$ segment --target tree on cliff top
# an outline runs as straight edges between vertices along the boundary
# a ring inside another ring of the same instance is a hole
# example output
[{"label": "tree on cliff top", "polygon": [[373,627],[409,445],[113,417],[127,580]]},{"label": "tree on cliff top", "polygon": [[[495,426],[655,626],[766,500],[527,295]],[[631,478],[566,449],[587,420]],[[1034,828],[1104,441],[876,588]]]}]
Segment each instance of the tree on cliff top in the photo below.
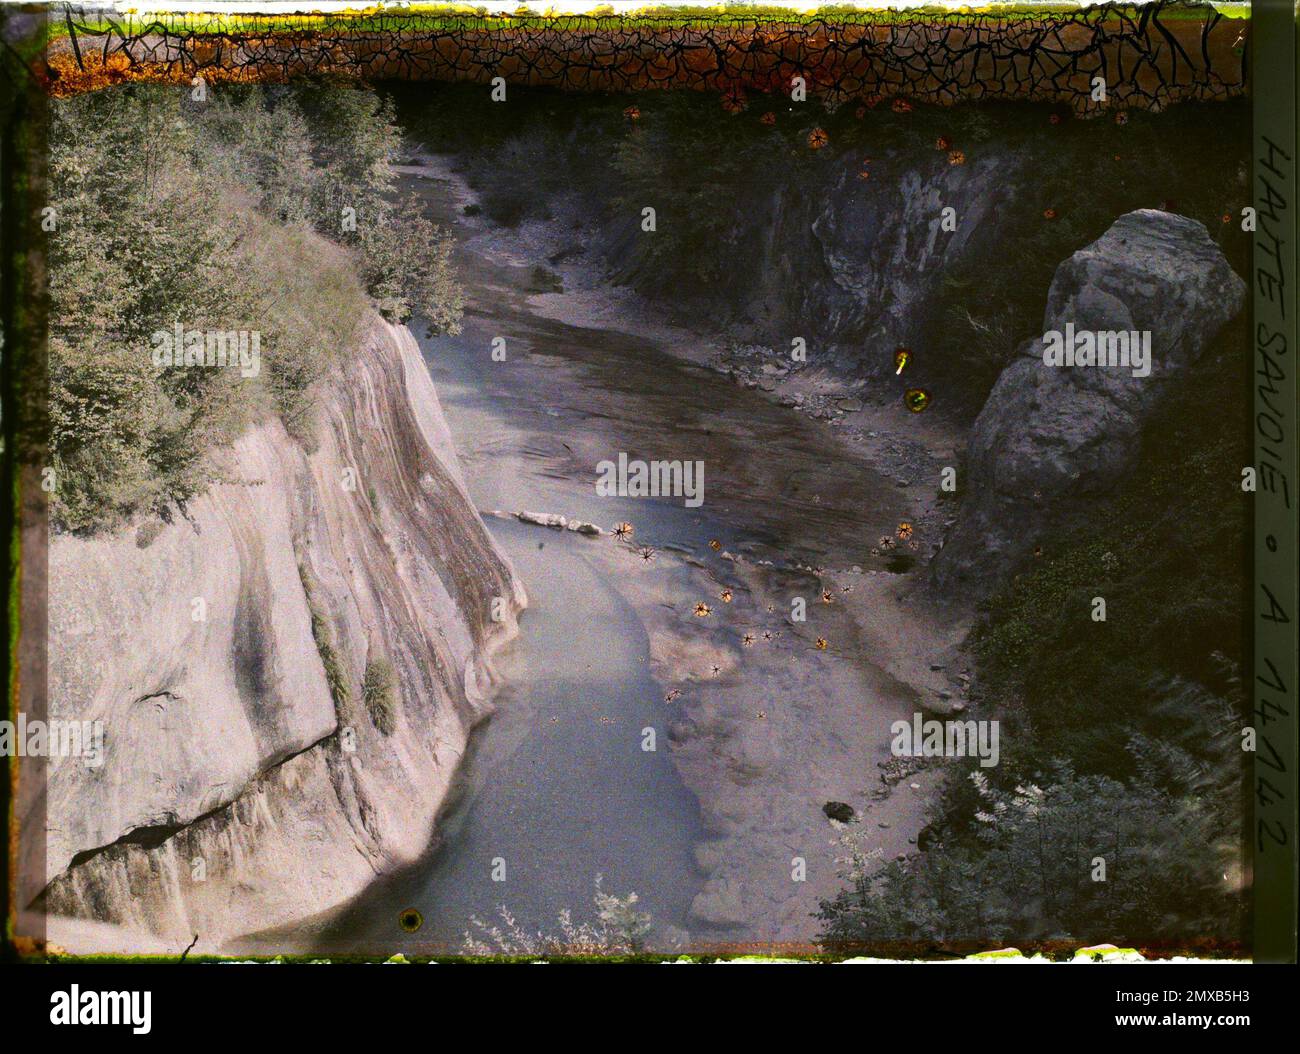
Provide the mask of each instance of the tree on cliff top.
[{"label": "tree on cliff top", "polygon": [[[437,330],[456,330],[463,301],[450,266],[451,237],[426,219],[414,200],[394,201],[391,159],[401,140],[390,106],[366,88],[306,84],[289,87],[231,87],[202,102],[170,87],[127,85],[54,102],[51,141],[51,195],[57,226],[51,233],[50,438],[55,481],[50,514],[57,529],[110,529],[145,508],[164,513],[198,495],[219,474],[211,455],[259,416],[277,414],[291,431],[307,440],[311,384],[352,349],[367,293],[388,318],[401,321],[419,313]],[[228,369],[159,367],[153,361],[154,339],[180,324],[185,332],[257,332],[262,362],[256,378]]]}]

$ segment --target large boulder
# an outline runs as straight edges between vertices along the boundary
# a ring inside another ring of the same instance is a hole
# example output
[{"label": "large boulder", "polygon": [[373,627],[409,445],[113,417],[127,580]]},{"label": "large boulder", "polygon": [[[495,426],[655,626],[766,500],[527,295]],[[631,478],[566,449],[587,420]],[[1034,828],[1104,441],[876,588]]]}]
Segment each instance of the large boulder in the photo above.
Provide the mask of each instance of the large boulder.
[{"label": "large boulder", "polygon": [[1052,530],[1070,521],[1089,500],[1109,492],[1128,470],[1137,452],[1142,426],[1170,383],[1198,358],[1223,325],[1241,310],[1246,289],[1200,222],[1156,210],[1139,210],[1120,217],[1097,241],[1072,255],[1055,271],[1044,322],[1044,333],[1149,332],[1150,371],[1128,365],[1049,365],[1044,362],[1045,336],[1027,341],[1001,375],[973,426],[968,447],[964,505],[957,525],[933,564],[936,584],[945,594],[979,598],[996,589],[1029,559],[1036,545]]}]

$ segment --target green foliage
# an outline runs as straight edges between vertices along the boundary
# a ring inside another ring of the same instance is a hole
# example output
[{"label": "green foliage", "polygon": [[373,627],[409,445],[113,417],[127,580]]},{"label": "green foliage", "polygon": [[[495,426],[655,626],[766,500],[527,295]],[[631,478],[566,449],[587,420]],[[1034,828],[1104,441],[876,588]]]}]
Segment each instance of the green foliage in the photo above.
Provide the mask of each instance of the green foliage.
[{"label": "green foliage", "polygon": [[[548,200],[584,177],[569,164],[580,145],[574,138],[579,125],[591,132],[586,122],[593,111],[591,98],[580,96],[559,96],[553,91],[513,89],[508,106],[495,103],[475,85],[426,84],[417,88],[393,88],[402,104],[403,123],[412,130],[414,138],[438,152],[455,152],[461,157],[467,182],[478,194],[484,205],[466,207],[466,215],[485,212],[495,223],[513,227],[528,219],[547,218]],[[605,116],[604,131],[618,130],[606,102],[598,108]]]},{"label": "green foliage", "polygon": [[[401,143],[391,104],[366,88],[316,83],[290,86],[231,86],[199,104],[177,89],[133,84],[54,102],[50,173],[58,226],[49,243],[51,284],[50,399],[52,461],[57,477],[50,510],[56,528],[85,531],[112,528],[139,511],[165,511],[200,494],[217,475],[213,455],[252,421],[276,413],[300,440],[311,445],[311,386],[352,349],[368,295],[394,321],[420,314],[437,330],[457,330],[463,298],[451,272],[451,238],[425,218],[413,200],[394,201],[391,159]],[[152,334],[171,331],[177,322],[189,330],[260,333],[261,372],[254,379],[232,369],[155,367]]]},{"label": "green foliage", "polygon": [[[258,312],[259,323],[272,335],[269,354],[264,351],[261,384],[273,408],[289,431],[312,450],[316,441],[311,426],[313,384],[352,353],[367,299],[352,255],[301,226],[284,227],[259,220],[254,223],[243,254],[249,275],[273,276]],[[310,261],[310,266],[299,266],[300,261]]]},{"label": "green foliage", "polygon": [[[825,940],[860,944],[893,940],[1000,942],[1060,938],[1202,948],[1240,939],[1244,917],[1241,871],[1246,754],[1241,749],[1240,729],[1249,722],[1240,675],[1245,661],[1243,602],[1247,506],[1238,485],[1240,466],[1249,461],[1247,432],[1206,425],[1231,420],[1222,407],[1239,404],[1249,359],[1243,325],[1228,329],[1147,426],[1141,456],[1125,487],[1088,509],[1076,526],[1045,547],[1041,559],[988,604],[972,636],[981,711],[1001,721],[1001,762],[985,771],[973,761],[952,764],[933,829],[941,843],[904,863],[891,863],[873,874],[862,857],[846,891],[822,905]],[[1107,598],[1107,622],[1091,622],[1088,604],[1096,594]],[[1107,881],[1093,883],[1089,865],[1094,855],[1106,859]]]},{"label": "green foliage", "polygon": [[311,213],[310,190],[316,183],[313,160],[313,143],[307,121],[295,100],[270,88],[236,87],[212,97],[203,119],[196,129],[208,170],[219,184],[242,187],[257,203],[259,211],[277,222],[296,223],[307,221]]},{"label": "green foliage", "polygon": [[359,240],[365,262],[365,274],[368,290],[385,316],[396,323],[418,316],[435,332],[459,333],[464,301],[463,292],[455,278],[450,257],[455,244],[452,236],[421,214],[413,199],[404,199],[390,222],[367,228]]},{"label": "green foliage", "polygon": [[435,332],[458,333],[464,298],[451,269],[452,236],[429,220],[415,196],[393,197],[396,176],[391,163],[402,144],[393,101],[345,81],[299,82],[293,90],[308,127],[317,165],[309,193],[312,219],[321,232],[359,251],[367,291],[386,318],[401,323],[418,314]]},{"label": "green foliage", "polygon": [[363,699],[372,722],[383,735],[391,735],[396,727],[396,700],[395,696],[396,680],[392,664],[386,657],[378,656],[367,661],[362,687]]},{"label": "green foliage", "polygon": [[160,499],[169,483],[153,470],[154,434],[166,408],[164,397],[152,375],[147,358],[124,346],[105,344],[94,350],[56,338],[50,341],[49,374],[52,396],[50,410],[53,438],[52,464],[59,486],[51,501],[62,522],[73,527],[114,521]]},{"label": "green foliage", "polygon": [[638,100],[644,116],[621,137],[613,156],[618,192],[611,204],[628,216],[639,219],[643,206],[655,206],[657,229],[653,238],[638,239],[640,287],[649,292],[662,292],[684,281],[707,293],[721,291],[728,284],[746,229],[735,211],[736,201],[758,183],[795,176],[816,159],[799,160],[782,133],[766,130],[749,115],[748,121],[723,112],[716,99],[702,100],[692,93],[664,93]]},{"label": "green foliage", "polygon": [[851,889],[822,907],[823,940],[854,945],[900,941],[998,944],[1024,940],[1130,941],[1149,945],[1223,933],[1241,920],[1238,911],[1227,921],[1222,914],[1221,873],[1234,847],[1221,845],[1223,833],[1214,809],[1190,796],[1183,798],[1139,780],[1129,785],[1107,777],[1077,775],[1063,768],[1041,784],[1027,781],[1001,790],[977,769],[970,775],[977,802],[969,838],[884,867],[872,876],[860,869]]},{"label": "green foliage", "polygon": [[339,210],[349,206],[357,209],[358,227],[381,221],[387,205],[386,198],[396,179],[389,163],[401,147],[401,134],[395,123],[393,102],[347,80],[297,81],[291,91],[308,124],[318,166],[311,192],[316,217],[326,230],[338,230]]},{"label": "green foliage", "polygon": [[635,910],[640,898],[634,893],[621,897],[603,892],[598,877],[595,897],[598,921],[611,936],[610,943],[619,948],[625,948],[631,954],[638,954],[644,950],[646,941],[653,927],[651,914]]},{"label": "green foliage", "polygon": [[512,228],[527,219],[548,218],[548,199],[565,187],[565,166],[556,164],[557,157],[563,156],[565,145],[549,126],[551,122],[547,120],[546,125],[520,129],[518,133],[486,153],[470,159],[467,174],[471,186],[482,189],[482,204],[490,219]]},{"label": "green foliage", "polygon": [[91,94],[53,107],[51,178],[59,227],[49,243],[51,280],[50,393],[51,442],[56,484],[50,507],[55,523],[69,529],[104,527],[140,508],[186,501],[206,485],[205,451],[235,433],[248,406],[235,401],[230,372],[154,369],[149,335],[182,319],[187,328],[248,329],[253,302],[240,281],[237,247],[246,229],[242,222],[219,224],[213,218],[213,200],[196,169],[186,163],[195,142],[176,93],[149,91],[134,99],[118,93]]}]

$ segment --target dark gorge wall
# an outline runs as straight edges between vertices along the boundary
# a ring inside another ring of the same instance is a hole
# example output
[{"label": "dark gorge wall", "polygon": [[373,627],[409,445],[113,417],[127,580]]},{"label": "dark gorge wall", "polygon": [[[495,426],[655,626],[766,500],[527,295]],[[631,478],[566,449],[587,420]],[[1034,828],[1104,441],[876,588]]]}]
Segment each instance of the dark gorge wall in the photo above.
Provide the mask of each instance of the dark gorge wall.
[{"label": "dark gorge wall", "polygon": [[[553,115],[544,142],[531,116],[484,144],[465,145],[454,130],[433,143],[463,168],[493,220],[545,223],[560,271],[574,265],[643,294],[662,315],[721,340],[771,349],[786,358],[794,337],[806,340],[809,366],[869,388],[894,376],[896,350],[911,350],[908,378],[973,416],[1019,344],[1040,331],[1049,287],[1059,262],[1102,235],[1119,216],[1143,208],[1183,215],[1201,222],[1238,272],[1246,272],[1249,238],[1238,222],[1249,192],[1244,102],[1181,105],[1159,115],[1117,112],[1111,120],[1079,121],[1050,106],[874,107],[754,106],[733,115],[703,96],[643,96],[635,121],[621,116],[621,100],[573,102],[566,132],[564,100],[552,95],[539,102]],[[655,209],[655,231],[642,229],[646,207]],[[457,113],[459,103],[447,100],[436,104]]]}]

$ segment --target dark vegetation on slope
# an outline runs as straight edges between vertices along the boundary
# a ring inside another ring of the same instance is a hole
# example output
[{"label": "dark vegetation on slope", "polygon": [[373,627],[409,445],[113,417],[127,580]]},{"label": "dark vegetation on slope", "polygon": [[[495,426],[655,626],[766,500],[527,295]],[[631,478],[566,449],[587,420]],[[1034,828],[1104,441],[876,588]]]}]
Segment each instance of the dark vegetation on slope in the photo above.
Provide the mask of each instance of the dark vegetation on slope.
[{"label": "dark vegetation on slope", "polygon": [[[462,303],[448,264],[450,240],[410,202],[394,200],[391,161],[401,139],[389,103],[372,91],[349,84],[211,88],[200,101],[184,90],[134,84],[53,102],[50,200],[57,223],[49,238],[51,279],[50,424],[55,485],[49,506],[55,527],[68,530],[110,529],[144,510],[167,515],[201,492],[220,473],[211,455],[252,421],[273,413],[306,442],[312,383],[348,355],[369,301],[396,321],[418,312],[439,328],[455,327]],[[260,333],[261,373],[250,379],[231,367],[153,365],[154,332],[172,333],[177,322],[187,330]]]},{"label": "dark vegetation on slope", "polygon": [[[990,770],[971,762],[953,762],[928,850],[863,880],[823,906],[824,935],[831,943],[1069,941],[1209,950],[1241,946],[1246,912],[1242,870],[1250,755],[1242,750],[1249,675],[1244,607],[1248,497],[1240,491],[1240,468],[1251,459],[1242,403],[1247,387],[1246,325],[1240,319],[1224,333],[1149,425],[1140,460],[1127,485],[1044,552],[1036,565],[990,602],[973,637],[978,716],[1001,718],[1001,762]],[[1107,600],[1107,621],[1099,623],[1082,616],[1096,594]],[[1106,881],[1093,881],[1095,856],[1106,859]]]},{"label": "dark vegetation on slope", "polygon": [[[1249,241],[1240,228],[1240,209],[1248,203],[1246,103],[1186,105],[1158,115],[1136,112],[1084,121],[1045,105],[985,104],[894,112],[888,99],[873,106],[852,101],[829,113],[818,101],[794,104],[782,96],[749,95],[738,113],[729,113],[718,96],[684,91],[589,97],[511,88],[507,103],[494,103],[480,86],[392,86],[413,139],[457,156],[489,219],[509,226],[536,219],[588,220],[599,227],[593,246],[614,277],[656,301],[671,318],[716,320],[725,336],[783,351],[793,333],[807,337],[813,365],[827,365],[850,380],[889,373],[895,342],[913,347],[912,377],[937,392],[936,406],[973,416],[1017,345],[1041,329],[1047,294],[1056,265],[1103,233],[1118,215],[1140,208],[1166,208],[1204,222],[1239,273],[1245,273]],[[837,241],[844,258],[882,257],[884,287],[899,282],[919,298],[905,320],[881,327],[874,286],[861,297],[837,284],[826,262],[826,243]],[[960,249],[918,275],[921,244],[943,203],[968,208],[980,197],[998,204]],[[904,216],[905,198],[937,186],[936,201]],[[658,212],[655,234],[640,233],[641,209],[649,204]],[[826,133],[825,147],[809,147],[815,128]],[[949,165],[951,150],[961,151],[962,164]],[[890,239],[901,239],[899,252],[889,257]],[[983,173],[982,163],[997,158],[998,167]]]}]

